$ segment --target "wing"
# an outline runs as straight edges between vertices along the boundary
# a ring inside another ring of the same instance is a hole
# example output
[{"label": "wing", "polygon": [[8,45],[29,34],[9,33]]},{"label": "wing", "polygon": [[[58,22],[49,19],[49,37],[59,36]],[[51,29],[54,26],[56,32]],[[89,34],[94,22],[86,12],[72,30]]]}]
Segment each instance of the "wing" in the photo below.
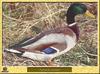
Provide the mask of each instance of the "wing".
[{"label": "wing", "polygon": [[28,49],[28,51],[38,50],[41,51],[46,48],[50,47],[51,46],[56,46],[57,48],[57,44],[59,46],[60,45],[64,45],[64,49],[66,46],[63,44],[66,44],[65,39],[65,35],[68,35],[73,36],[73,31],[70,29],[66,27],[61,27],[57,28],[43,32],[42,32],[38,35],[36,37],[32,37],[28,39],[22,41],[15,45],[10,47],[10,48],[17,49],[21,48]]}]

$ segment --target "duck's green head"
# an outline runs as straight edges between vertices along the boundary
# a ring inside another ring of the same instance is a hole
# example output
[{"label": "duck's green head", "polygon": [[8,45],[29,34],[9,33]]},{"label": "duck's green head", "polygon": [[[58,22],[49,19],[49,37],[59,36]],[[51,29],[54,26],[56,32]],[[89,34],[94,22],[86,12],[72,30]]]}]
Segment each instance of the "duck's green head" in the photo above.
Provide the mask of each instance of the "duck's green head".
[{"label": "duck's green head", "polygon": [[84,14],[86,12],[87,8],[84,4],[78,3],[74,3],[72,4],[71,4],[67,12],[67,15],[72,14],[73,15]]},{"label": "duck's green head", "polygon": [[67,22],[70,24],[74,22],[75,22],[74,17],[79,14],[86,14],[84,15],[89,16],[95,18],[95,16],[89,12],[86,5],[79,3],[74,3],[72,4],[71,4],[67,11],[66,18],[67,16]]}]

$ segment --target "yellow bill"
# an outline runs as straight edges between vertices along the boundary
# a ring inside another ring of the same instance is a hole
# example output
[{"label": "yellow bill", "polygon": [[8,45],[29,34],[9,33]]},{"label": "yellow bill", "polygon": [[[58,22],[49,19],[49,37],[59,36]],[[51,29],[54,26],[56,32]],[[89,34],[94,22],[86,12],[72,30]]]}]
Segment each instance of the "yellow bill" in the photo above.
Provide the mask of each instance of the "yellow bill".
[{"label": "yellow bill", "polygon": [[96,18],[94,15],[87,10],[84,15],[92,18]]}]

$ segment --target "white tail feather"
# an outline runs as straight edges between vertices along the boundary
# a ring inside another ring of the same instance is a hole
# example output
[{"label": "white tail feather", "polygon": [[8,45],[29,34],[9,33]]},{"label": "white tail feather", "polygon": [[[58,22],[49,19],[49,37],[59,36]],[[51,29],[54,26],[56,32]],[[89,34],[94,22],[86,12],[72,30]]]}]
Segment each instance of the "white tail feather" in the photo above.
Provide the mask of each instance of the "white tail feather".
[{"label": "white tail feather", "polygon": [[21,52],[13,49],[9,49],[5,48],[4,51],[15,53],[21,53]]},{"label": "white tail feather", "polygon": [[48,55],[44,53],[37,53],[29,52],[25,52],[25,54],[24,52],[22,56],[25,57],[35,60],[42,61],[49,61],[47,60],[52,59],[52,55]]},{"label": "white tail feather", "polygon": [[[53,57],[50,55],[48,55],[44,53],[39,53],[29,52],[25,52],[20,56],[24,57],[29,58],[33,60],[43,61],[47,61]],[[6,48],[3,50],[8,52],[20,54],[22,52],[12,49],[8,49]]]}]

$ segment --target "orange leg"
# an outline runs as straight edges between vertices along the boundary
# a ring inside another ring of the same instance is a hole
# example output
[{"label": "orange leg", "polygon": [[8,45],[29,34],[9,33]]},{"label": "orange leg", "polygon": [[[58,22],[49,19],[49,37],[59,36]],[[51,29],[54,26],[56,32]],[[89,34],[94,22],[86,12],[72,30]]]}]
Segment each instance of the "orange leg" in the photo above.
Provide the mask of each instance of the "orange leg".
[{"label": "orange leg", "polygon": [[50,66],[57,66],[59,65],[55,64],[53,59],[49,59],[47,62],[47,65]]}]

